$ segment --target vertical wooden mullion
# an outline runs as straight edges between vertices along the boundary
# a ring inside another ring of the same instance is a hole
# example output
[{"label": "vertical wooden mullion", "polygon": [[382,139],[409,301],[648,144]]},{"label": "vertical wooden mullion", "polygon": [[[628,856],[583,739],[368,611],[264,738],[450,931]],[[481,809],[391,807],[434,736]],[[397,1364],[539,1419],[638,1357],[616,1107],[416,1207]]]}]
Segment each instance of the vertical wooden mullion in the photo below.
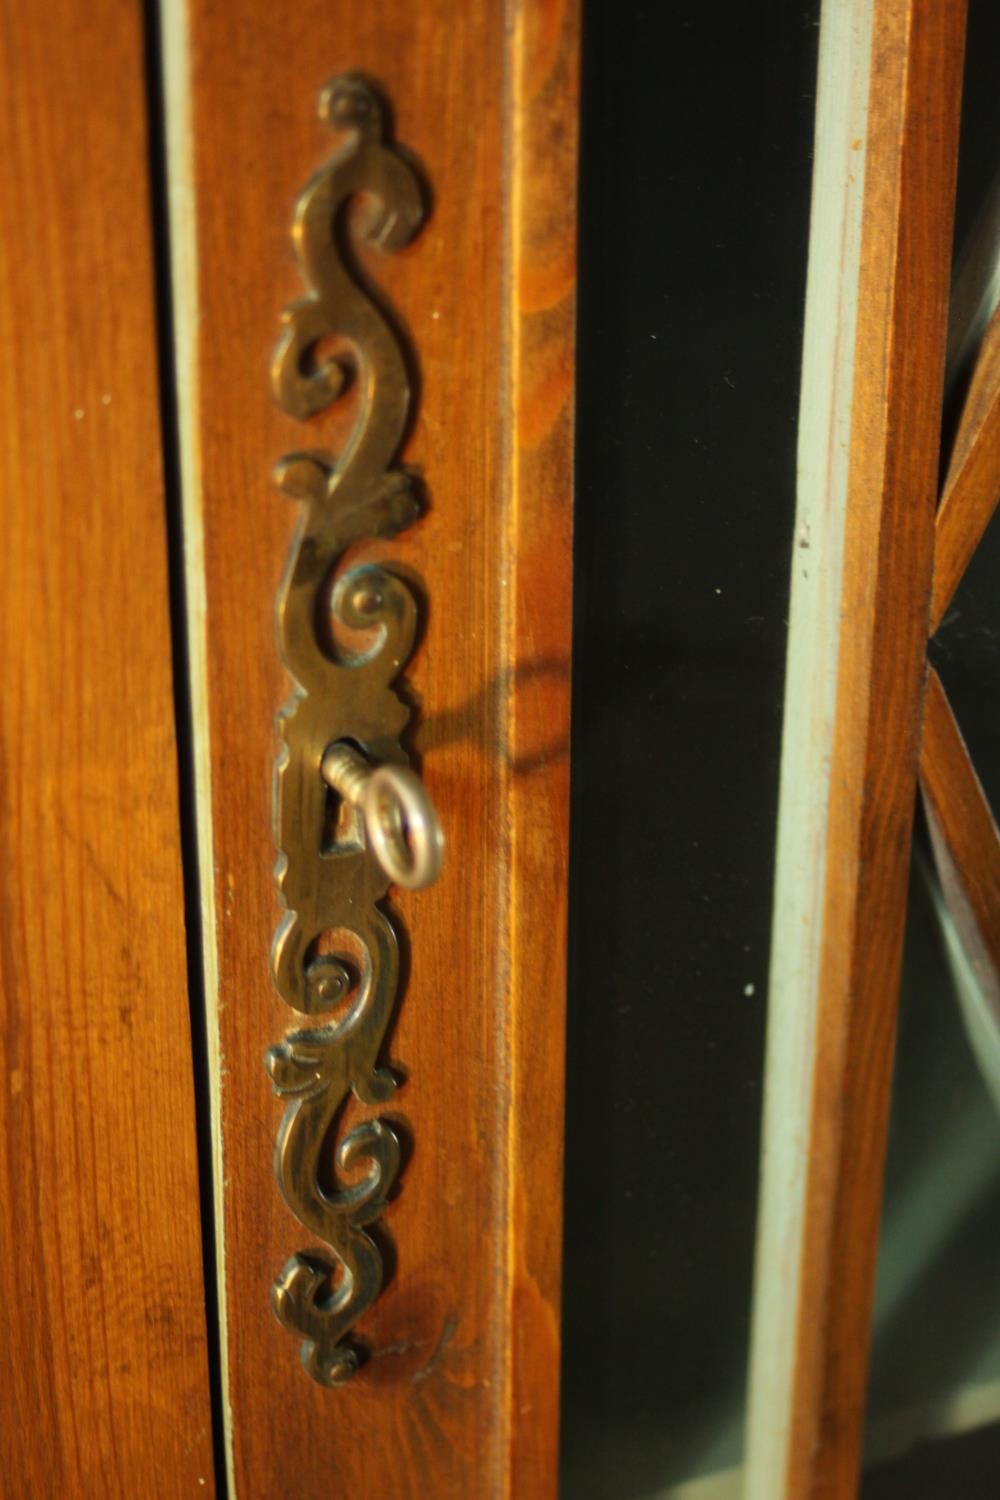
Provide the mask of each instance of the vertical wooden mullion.
[{"label": "vertical wooden mullion", "polygon": [[[838,416],[829,431],[846,446],[846,472],[838,489],[825,476],[814,491],[815,514],[799,514],[795,569],[819,574],[812,588],[794,587],[777,883],[787,898],[776,906],[763,1173],[751,1381],[746,1493],[755,1500],[850,1497],[856,1489],[866,1388],[868,1348],[920,728],[930,595],[965,6],[924,0],[881,0],[850,6],[827,0],[822,17],[828,41],[841,37],[820,90],[847,89],[856,69],[871,76],[862,134],[817,138],[817,159],[837,151],[827,190],[857,193],[857,254],[830,260],[828,287],[810,283],[810,297],[830,296],[857,309],[850,362],[835,344],[829,354],[842,373],[835,393],[804,371],[803,416],[817,399]],[[824,563],[842,556],[835,606],[812,672],[833,688],[832,711],[821,707],[806,730],[812,689],[790,670],[797,644],[815,619]],[[803,780],[814,788],[813,821],[792,831],[787,825]],[[796,857],[811,875],[793,892],[786,887]],[[814,201],[813,259],[825,249],[815,235],[824,208]],[[789,951],[810,954],[790,984]]]}]

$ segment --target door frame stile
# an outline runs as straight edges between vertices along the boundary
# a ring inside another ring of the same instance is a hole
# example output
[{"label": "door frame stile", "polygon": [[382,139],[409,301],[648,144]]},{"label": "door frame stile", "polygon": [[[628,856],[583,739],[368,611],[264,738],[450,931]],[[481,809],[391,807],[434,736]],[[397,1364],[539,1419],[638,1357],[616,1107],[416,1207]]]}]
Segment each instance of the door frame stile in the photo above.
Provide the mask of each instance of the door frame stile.
[{"label": "door frame stile", "polygon": [[[813,667],[821,686],[836,682],[834,714],[816,745],[803,740],[802,712],[816,688],[804,689],[797,652],[810,649],[807,628],[815,603],[796,578],[791,621],[772,976],[746,1484],[748,1500],[850,1499],[858,1485],[870,1331],[924,687],[964,37],[965,5],[924,0],[872,0],[870,42],[853,25],[852,5],[826,0],[823,11],[817,164],[801,441],[808,443],[812,408],[821,387],[808,361],[816,298],[822,295],[822,194],[853,194],[847,153],[865,158],[858,252],[836,275],[840,304],[854,297],[858,311],[850,375],[831,421],[848,419],[846,486],[828,491],[834,510],[818,530],[824,544],[817,556],[810,527],[796,531],[795,571],[823,573],[834,526],[843,569],[835,593],[838,624]],[[822,137],[831,90],[871,67],[866,129]],[[795,781],[819,776],[819,817],[803,816]],[[808,850],[812,881],[789,897],[793,853]],[[796,952],[810,961],[796,977],[788,967]],[[834,343],[826,357],[844,358]]]}]

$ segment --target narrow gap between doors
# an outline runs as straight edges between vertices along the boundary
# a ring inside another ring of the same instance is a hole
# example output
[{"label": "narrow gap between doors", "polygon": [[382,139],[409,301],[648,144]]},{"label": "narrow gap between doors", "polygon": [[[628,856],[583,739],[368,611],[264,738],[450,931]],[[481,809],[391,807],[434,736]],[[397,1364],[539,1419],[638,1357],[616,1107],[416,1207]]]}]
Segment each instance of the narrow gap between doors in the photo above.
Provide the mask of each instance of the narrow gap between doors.
[{"label": "narrow gap between doors", "polygon": [[184,554],[179,422],[176,375],[174,308],[172,295],[164,71],[161,41],[160,0],[143,0],[151,227],[154,258],[155,308],[169,580],[170,621],[186,939],[187,976],[194,1086],[209,1384],[210,1390],[215,1489],[218,1500],[227,1500],[220,1307],[215,1248],[217,1228],[213,1184],[213,1155],[209,1045],[203,962],[203,931],[198,846],[194,738]]}]

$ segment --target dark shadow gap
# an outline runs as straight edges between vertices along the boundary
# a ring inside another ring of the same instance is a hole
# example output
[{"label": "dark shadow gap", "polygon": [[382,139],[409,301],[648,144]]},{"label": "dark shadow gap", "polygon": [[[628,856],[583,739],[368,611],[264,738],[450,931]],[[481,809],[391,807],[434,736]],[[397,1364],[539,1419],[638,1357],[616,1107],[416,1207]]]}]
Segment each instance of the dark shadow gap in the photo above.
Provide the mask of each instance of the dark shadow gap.
[{"label": "dark shadow gap", "polygon": [[651,1500],[676,1484],[739,1463],[756,1231],[759,1142],[788,604],[796,499],[797,419],[806,284],[819,2],[705,5],[697,0],[583,0],[582,25],[571,764],[561,1479],[563,1500]]},{"label": "dark shadow gap", "polygon": [[159,0],[143,0],[148,155],[162,452],[167,540],[170,621],[187,965],[199,1182],[203,1269],[215,1487],[220,1500],[229,1495],[226,1468],[219,1306],[215,1251],[217,1227],[214,1204],[211,1093],[203,963],[203,940],[195,783],[195,755],[184,566],[181,464],[172,295],[164,68],[161,43],[161,8]]}]

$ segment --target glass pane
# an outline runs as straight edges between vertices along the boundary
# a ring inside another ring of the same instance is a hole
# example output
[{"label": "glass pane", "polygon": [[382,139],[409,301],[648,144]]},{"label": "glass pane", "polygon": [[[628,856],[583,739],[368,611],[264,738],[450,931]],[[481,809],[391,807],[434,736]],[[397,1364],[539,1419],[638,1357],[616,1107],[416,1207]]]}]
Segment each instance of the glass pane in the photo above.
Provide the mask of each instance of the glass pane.
[{"label": "glass pane", "polygon": [[861,1492],[861,1500],[958,1500],[967,1500],[996,1495],[996,1475],[1000,1472],[1000,1426],[991,1426],[974,1432],[920,1445],[905,1456],[873,1467],[866,1472]]},{"label": "glass pane", "polygon": [[739,1461],[753,1261],[765,1012],[807,242],[819,5],[771,3],[717,10],[696,0],[666,5],[630,0],[589,0],[584,4],[572,841],[563,1387],[563,1493],[567,1500],[651,1500],[698,1476],[731,1470]]},{"label": "glass pane", "polygon": [[[906,1450],[916,1442],[1000,1420],[1000,1276],[997,1271],[1000,1242],[1000,1114],[979,1069],[963,1025],[943,922],[948,919],[923,852],[914,873],[905,951],[893,1103],[875,1308],[866,1459],[872,1463]],[[966,1495],[995,1493],[984,1489]]]}]

